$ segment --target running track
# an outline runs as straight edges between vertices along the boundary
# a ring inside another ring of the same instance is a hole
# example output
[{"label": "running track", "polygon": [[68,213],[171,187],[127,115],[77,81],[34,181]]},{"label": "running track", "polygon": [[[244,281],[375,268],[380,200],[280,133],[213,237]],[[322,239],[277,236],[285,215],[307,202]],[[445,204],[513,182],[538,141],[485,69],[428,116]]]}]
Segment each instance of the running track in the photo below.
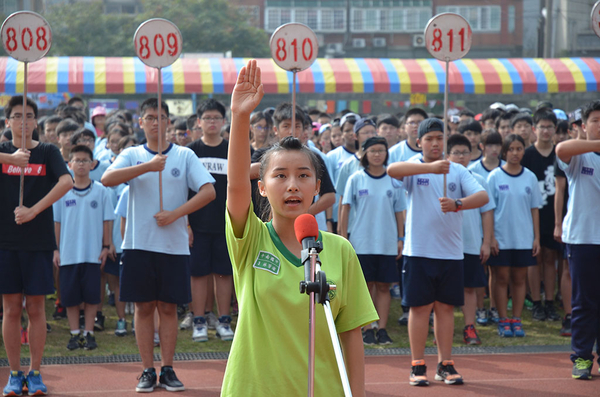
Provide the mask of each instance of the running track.
[{"label": "running track", "polygon": [[[456,366],[465,379],[464,386],[449,386],[433,380],[436,356],[427,356],[430,386],[417,388],[408,384],[410,360],[409,356],[366,356],[366,388],[368,397],[407,396],[501,396],[505,397],[532,396],[600,396],[600,377],[594,364],[594,379],[590,381],[576,381],[571,378],[571,364],[568,353],[539,353],[535,354],[516,354],[454,355]],[[44,379],[52,396],[81,396],[90,397],[113,396],[142,396],[134,391],[141,368],[141,363],[122,363],[116,364],[51,365],[41,367]],[[171,393],[158,388],[152,395],[173,396],[201,396],[214,397],[219,396],[221,382],[226,364],[226,360],[176,361],[175,366],[179,379],[186,385],[186,391],[179,393]],[[7,380],[9,369],[0,367],[0,379]],[[281,397],[297,397],[293,396],[276,396]]]}]

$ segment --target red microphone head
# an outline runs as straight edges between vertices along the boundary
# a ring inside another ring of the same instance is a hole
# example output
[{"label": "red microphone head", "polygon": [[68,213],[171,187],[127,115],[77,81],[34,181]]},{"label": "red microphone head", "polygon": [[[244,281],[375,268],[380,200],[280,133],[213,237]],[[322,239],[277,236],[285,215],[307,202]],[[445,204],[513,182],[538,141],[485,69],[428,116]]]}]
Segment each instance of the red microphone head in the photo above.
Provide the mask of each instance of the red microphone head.
[{"label": "red microphone head", "polygon": [[307,237],[313,237],[317,240],[319,233],[318,225],[314,216],[310,214],[302,214],[295,219],[294,226],[295,234],[298,242],[302,243],[302,240]]}]

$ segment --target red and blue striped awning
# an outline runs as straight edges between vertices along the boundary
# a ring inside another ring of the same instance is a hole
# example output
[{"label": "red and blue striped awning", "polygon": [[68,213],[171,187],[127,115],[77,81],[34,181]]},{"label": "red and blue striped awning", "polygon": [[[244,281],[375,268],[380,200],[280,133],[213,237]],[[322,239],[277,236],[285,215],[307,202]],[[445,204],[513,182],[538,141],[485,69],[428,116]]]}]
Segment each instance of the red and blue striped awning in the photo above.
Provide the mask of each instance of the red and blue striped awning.
[{"label": "red and blue striped awning", "polygon": [[[453,62],[449,66],[449,92],[454,93],[477,94],[512,94],[578,92],[596,92],[600,90],[600,58],[562,58],[554,59],[513,58],[509,59],[465,59]],[[335,59],[317,59],[311,68],[297,74],[297,92],[304,93],[336,94],[343,93],[444,93],[445,72],[444,63],[433,59],[395,59],[339,58]],[[136,94],[155,93],[157,89],[157,71],[144,65],[137,57],[114,58],[110,57],[48,57],[29,65],[28,92],[43,93],[68,93],[93,95],[110,94]],[[163,70],[163,92],[169,94],[185,94],[198,93],[231,94],[238,73],[248,60],[241,58],[183,58]],[[292,73],[283,71],[270,59],[259,59],[265,92],[286,94],[292,92]],[[23,65],[11,58],[0,56],[0,92],[11,94],[23,92]]]}]

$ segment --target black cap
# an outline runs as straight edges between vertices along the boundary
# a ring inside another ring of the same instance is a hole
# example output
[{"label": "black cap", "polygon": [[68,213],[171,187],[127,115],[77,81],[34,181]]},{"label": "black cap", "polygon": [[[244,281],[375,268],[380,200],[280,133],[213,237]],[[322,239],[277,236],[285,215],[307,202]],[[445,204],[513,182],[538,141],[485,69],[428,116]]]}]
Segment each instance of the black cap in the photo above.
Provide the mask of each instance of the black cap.
[{"label": "black cap", "polygon": [[579,108],[573,111],[574,112],[569,113],[568,120],[569,124],[575,123],[582,122],[582,110]]},{"label": "black cap", "polygon": [[385,138],[377,136],[378,137],[372,137],[363,142],[362,147],[363,151],[365,151],[370,147],[377,144],[381,144],[388,148],[387,141]]},{"label": "black cap", "polygon": [[428,118],[421,122],[418,129],[418,138],[421,139],[426,133],[434,131],[439,131],[444,132],[444,124],[442,120],[435,118]]},{"label": "black cap", "polygon": [[355,122],[353,129],[355,134],[359,132],[359,130],[366,126],[372,126],[376,129],[376,125],[374,121],[370,119],[366,118],[362,118]]}]

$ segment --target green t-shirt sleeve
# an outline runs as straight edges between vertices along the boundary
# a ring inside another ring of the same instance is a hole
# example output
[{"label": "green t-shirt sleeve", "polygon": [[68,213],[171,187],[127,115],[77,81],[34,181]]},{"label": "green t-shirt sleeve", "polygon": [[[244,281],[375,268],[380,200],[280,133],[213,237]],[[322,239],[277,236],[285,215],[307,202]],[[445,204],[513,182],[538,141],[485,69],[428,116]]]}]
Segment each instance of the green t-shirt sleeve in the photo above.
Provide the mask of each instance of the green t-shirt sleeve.
[{"label": "green t-shirt sleeve", "polygon": [[249,207],[245,227],[241,238],[237,238],[234,233],[230,215],[226,208],[226,238],[228,250],[234,272],[242,272],[248,265],[252,266],[251,262],[256,255],[256,249],[260,234],[260,229],[264,223],[254,214],[252,202]]}]

